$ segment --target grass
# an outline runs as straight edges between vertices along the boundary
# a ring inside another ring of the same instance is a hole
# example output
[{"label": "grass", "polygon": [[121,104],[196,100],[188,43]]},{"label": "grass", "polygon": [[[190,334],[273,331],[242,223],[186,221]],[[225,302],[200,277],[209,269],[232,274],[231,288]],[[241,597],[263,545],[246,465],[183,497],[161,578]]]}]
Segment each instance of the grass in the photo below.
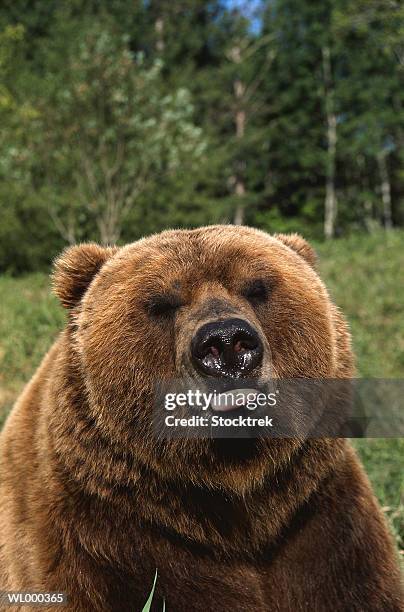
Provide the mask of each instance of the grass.
[{"label": "grass", "polygon": [[404,374],[404,286],[403,278],[404,262],[404,231],[393,231],[369,235],[354,235],[347,239],[333,241],[321,245],[317,248],[320,258],[320,270],[335,301],[348,318],[352,332],[355,352],[358,358],[358,369],[360,376],[370,378],[402,378]]},{"label": "grass", "polygon": [[[345,314],[350,324],[359,375],[365,378],[404,378],[404,285],[403,281],[404,259],[404,231],[395,231],[368,235],[353,235],[349,238],[318,245],[317,249],[320,259],[320,270],[335,301]],[[388,518],[400,552],[404,556],[404,481],[403,477],[404,451],[404,439],[373,439],[357,440],[353,442],[367,471],[378,499]]]},{"label": "grass", "polygon": [[49,278],[43,274],[33,274],[25,277],[16,279],[5,276],[0,276],[0,293],[1,297],[0,308],[0,423],[11,407],[16,397],[24,385],[30,378],[62,326],[65,318],[63,310],[51,292]]},{"label": "grass", "polygon": [[[404,259],[404,231],[396,231],[371,235],[356,235],[316,246],[320,257],[320,269],[334,299],[348,318],[353,335],[359,373],[362,377],[387,378],[404,378],[404,285],[403,281]],[[29,379],[64,322],[64,314],[50,290],[48,277],[40,273],[16,279],[5,276],[0,278],[0,425],[24,385]],[[376,494],[387,516],[399,548],[403,555],[404,539],[404,490],[403,475],[404,439],[369,439],[354,441],[374,488]]]}]

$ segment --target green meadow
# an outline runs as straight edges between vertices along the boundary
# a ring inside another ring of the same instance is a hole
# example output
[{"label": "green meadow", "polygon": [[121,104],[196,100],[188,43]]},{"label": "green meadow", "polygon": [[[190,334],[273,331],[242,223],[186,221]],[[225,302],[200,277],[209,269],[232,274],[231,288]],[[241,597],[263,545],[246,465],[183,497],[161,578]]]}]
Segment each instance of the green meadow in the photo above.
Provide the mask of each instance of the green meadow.
[{"label": "green meadow", "polygon": [[[391,231],[369,235],[357,235],[317,245],[317,251],[320,257],[320,269],[334,299],[348,318],[352,331],[359,375],[363,377],[388,378],[401,378],[404,373],[404,231]],[[31,376],[65,320],[64,312],[51,292],[49,278],[44,274],[37,273],[17,278],[0,276],[0,424],[4,420],[18,394]],[[404,541],[404,483],[403,479],[404,439],[369,439],[354,441],[381,504],[389,521],[399,549],[403,555]]]}]

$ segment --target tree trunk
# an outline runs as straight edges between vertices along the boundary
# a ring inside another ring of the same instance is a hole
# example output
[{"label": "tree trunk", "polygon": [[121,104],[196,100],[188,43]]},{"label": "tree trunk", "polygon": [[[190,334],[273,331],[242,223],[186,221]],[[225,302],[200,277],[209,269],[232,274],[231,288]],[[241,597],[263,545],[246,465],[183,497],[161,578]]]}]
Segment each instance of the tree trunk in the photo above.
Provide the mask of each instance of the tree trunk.
[{"label": "tree trunk", "polygon": [[364,223],[366,230],[370,233],[372,232],[373,228],[373,217],[372,202],[368,199],[366,199],[364,203]]},{"label": "tree trunk", "polygon": [[164,50],[165,46],[164,39],[164,21],[162,17],[158,17],[155,21],[154,28],[155,26],[156,38],[156,50],[158,54],[162,54]]},{"label": "tree trunk", "polygon": [[233,225],[243,225],[244,221],[245,203],[244,204],[245,189],[244,182],[240,179],[236,177],[235,191],[236,195],[241,199],[236,208],[233,219]]},{"label": "tree trunk", "polygon": [[[244,210],[245,204],[244,199],[246,191],[244,179],[245,162],[239,161],[237,165],[235,185],[235,193],[240,198],[239,203],[236,208],[233,221],[235,225],[242,225],[244,222]],[[240,108],[236,112],[235,120],[236,126],[236,137],[241,140],[244,136],[245,132],[245,127],[246,115],[244,110]],[[244,94],[245,89],[243,83],[238,80],[235,83],[234,87],[237,99],[241,100]]]},{"label": "tree trunk", "polygon": [[119,240],[124,219],[123,217],[122,204],[111,198],[111,199],[106,198],[104,208],[97,213],[96,221],[100,237],[101,244],[106,246],[109,245],[114,245]]},{"label": "tree trunk", "polygon": [[334,90],[332,80],[332,72],[331,65],[330,48],[327,46],[322,49],[323,63],[323,71],[327,129],[327,152],[326,175],[326,190],[325,203],[324,226],[324,234],[327,239],[333,238],[335,234],[335,225],[337,216],[338,204],[335,185],[336,171],[337,124],[336,114],[335,113]]},{"label": "tree trunk", "polygon": [[[246,113],[244,107],[245,84],[240,78],[236,78],[233,84],[233,88],[235,100],[235,113],[234,118],[236,134],[236,139],[240,141],[245,137]],[[234,191],[239,200],[234,214],[233,221],[234,225],[241,225],[244,223],[245,203],[244,199],[246,191],[244,179],[245,162],[240,160],[236,163],[236,172],[234,184]],[[234,47],[231,52],[231,56],[234,63],[239,65],[242,61],[241,52],[239,47]]]},{"label": "tree trunk", "polygon": [[392,220],[392,206],[391,187],[386,158],[387,156],[386,150],[378,152],[377,159],[380,177],[380,185],[382,198],[383,210],[383,220],[385,229],[391,229],[393,225]]},{"label": "tree trunk", "polygon": [[54,209],[53,204],[48,205],[48,211],[56,229],[59,233],[63,240],[64,240],[70,245],[74,245],[77,241],[76,230],[77,230],[76,221],[76,211],[69,209],[67,213],[67,217],[66,222],[62,220]]}]

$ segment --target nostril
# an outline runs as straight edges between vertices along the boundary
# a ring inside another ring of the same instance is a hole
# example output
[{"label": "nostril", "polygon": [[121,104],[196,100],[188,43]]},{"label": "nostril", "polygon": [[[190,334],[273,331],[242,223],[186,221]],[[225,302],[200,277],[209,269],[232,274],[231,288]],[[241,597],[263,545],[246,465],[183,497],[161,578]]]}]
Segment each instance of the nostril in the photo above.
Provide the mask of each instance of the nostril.
[{"label": "nostril", "polygon": [[237,341],[235,345],[234,346],[234,351],[237,352],[241,352],[246,350],[245,346],[243,345],[241,341]]},{"label": "nostril", "polygon": [[220,356],[220,352],[218,348],[215,346],[210,346],[209,349],[208,354],[210,353],[212,356],[216,358]]},{"label": "nostril", "polygon": [[257,349],[259,343],[258,339],[251,337],[241,336],[243,337],[236,336],[233,341],[233,348],[234,352],[244,352],[248,350],[253,350]]},{"label": "nostril", "polygon": [[204,340],[195,343],[193,347],[193,353],[196,358],[202,359],[210,355],[216,358],[219,357],[223,350],[222,343],[215,338],[208,338]]}]

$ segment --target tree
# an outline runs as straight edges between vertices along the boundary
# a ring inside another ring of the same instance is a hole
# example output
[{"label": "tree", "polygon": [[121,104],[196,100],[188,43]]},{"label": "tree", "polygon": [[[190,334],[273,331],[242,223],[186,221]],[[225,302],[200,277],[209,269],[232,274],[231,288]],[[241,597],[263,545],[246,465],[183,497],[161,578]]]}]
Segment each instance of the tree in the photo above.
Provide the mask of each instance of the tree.
[{"label": "tree", "polygon": [[[238,2],[233,10],[230,40],[226,54],[227,59],[231,64],[233,98],[230,104],[230,108],[233,118],[235,137],[234,175],[232,181],[234,191],[237,201],[232,222],[237,225],[243,224],[245,220],[246,194],[247,190],[246,181],[246,169],[249,162],[246,158],[246,132],[249,124],[253,123],[260,105],[257,92],[274,57],[269,46],[271,36],[257,36],[251,29],[256,10],[255,3],[247,2]],[[265,63],[257,61],[257,55],[265,49]]]},{"label": "tree", "polygon": [[402,101],[402,91],[404,84],[404,70],[402,36],[404,25],[404,6],[393,0],[361,0],[353,4],[342,0],[334,12],[334,29],[345,47],[349,44],[350,53],[349,78],[345,79],[345,88],[340,88],[341,107],[344,120],[341,127],[345,137],[345,149],[352,161],[353,168],[358,166],[358,159],[367,173],[366,182],[374,187],[374,192],[379,194],[379,204],[371,208],[381,212],[377,214],[386,229],[391,228],[394,222],[393,179],[394,159],[398,160],[398,166],[402,161],[403,139],[402,128],[404,117]]},{"label": "tree", "polygon": [[[46,265],[64,242],[93,239],[129,241],[168,226],[185,227],[218,222],[250,223],[272,231],[302,231],[311,237],[336,236],[351,229],[371,229],[382,224],[387,228],[404,222],[404,132],[403,127],[404,4],[398,0],[325,0],[319,4],[303,0],[211,0],[190,0],[131,2],[124,0],[63,0],[59,2],[6,0],[0,6],[0,266],[21,270]],[[18,264],[11,253],[18,250]]]},{"label": "tree", "polygon": [[322,47],[323,70],[324,84],[324,92],[327,126],[327,150],[326,173],[326,191],[324,213],[324,234],[327,239],[333,238],[335,233],[335,224],[337,217],[337,201],[335,180],[336,176],[337,129],[337,118],[335,108],[335,97],[332,70],[330,46],[326,44]]},{"label": "tree", "polygon": [[265,200],[259,208],[259,222],[272,227],[274,223],[284,231],[307,228],[312,235],[324,230],[324,212],[328,186],[328,202],[335,208],[336,199],[335,192],[335,123],[332,116],[336,114],[335,103],[333,61],[329,27],[330,17],[330,0],[315,5],[304,0],[275,0],[265,3],[262,36],[271,35],[274,59],[262,87],[266,102],[262,127],[266,132],[267,146],[264,150],[268,176]]},{"label": "tree", "polygon": [[14,89],[13,82],[14,73],[20,68],[20,56],[24,33],[22,25],[6,26],[0,33],[0,121],[2,128],[0,134],[0,174],[5,179],[15,167],[14,159],[23,153],[19,145],[19,138],[21,134],[21,130],[25,125],[27,116],[29,117],[31,109],[29,104],[21,103]]},{"label": "tree", "polygon": [[44,265],[48,265],[50,257],[60,247],[47,221],[43,203],[33,197],[30,182],[30,156],[31,132],[37,113],[31,99],[25,95],[23,87],[30,80],[25,71],[24,53],[25,47],[24,28],[20,25],[7,25],[0,33],[0,212],[0,269],[15,272],[34,270]]},{"label": "tree", "polygon": [[[257,148],[262,146],[262,132],[258,128],[263,108],[262,85],[273,60],[273,52],[270,36],[261,36],[259,30],[254,29],[253,23],[259,23],[261,2],[232,2],[228,11],[224,11],[215,22],[216,26],[216,62],[205,76],[206,85],[203,96],[208,122],[214,127],[213,140],[216,156],[222,168],[221,180],[227,191],[221,193],[221,200],[227,202],[225,220],[238,224],[251,222],[254,213],[256,169],[260,162],[257,157]],[[214,90],[210,84],[216,85]]]},{"label": "tree", "polygon": [[71,200],[49,201],[49,211],[59,231],[68,242],[75,242],[79,236],[82,215],[94,219],[101,243],[113,243],[120,239],[123,225],[142,194],[150,188],[154,180],[162,175],[171,175],[185,168],[202,155],[205,144],[200,130],[192,121],[193,110],[189,94],[184,88],[168,94],[161,94],[161,62],[155,61],[149,68],[141,55],[134,56],[128,47],[128,37],[117,33],[102,24],[86,25],[75,41],[64,69],[52,77],[53,88],[37,101],[42,114],[37,123],[38,137],[35,152],[39,157],[42,166],[36,172],[45,176],[45,183],[56,192],[61,184]]}]

